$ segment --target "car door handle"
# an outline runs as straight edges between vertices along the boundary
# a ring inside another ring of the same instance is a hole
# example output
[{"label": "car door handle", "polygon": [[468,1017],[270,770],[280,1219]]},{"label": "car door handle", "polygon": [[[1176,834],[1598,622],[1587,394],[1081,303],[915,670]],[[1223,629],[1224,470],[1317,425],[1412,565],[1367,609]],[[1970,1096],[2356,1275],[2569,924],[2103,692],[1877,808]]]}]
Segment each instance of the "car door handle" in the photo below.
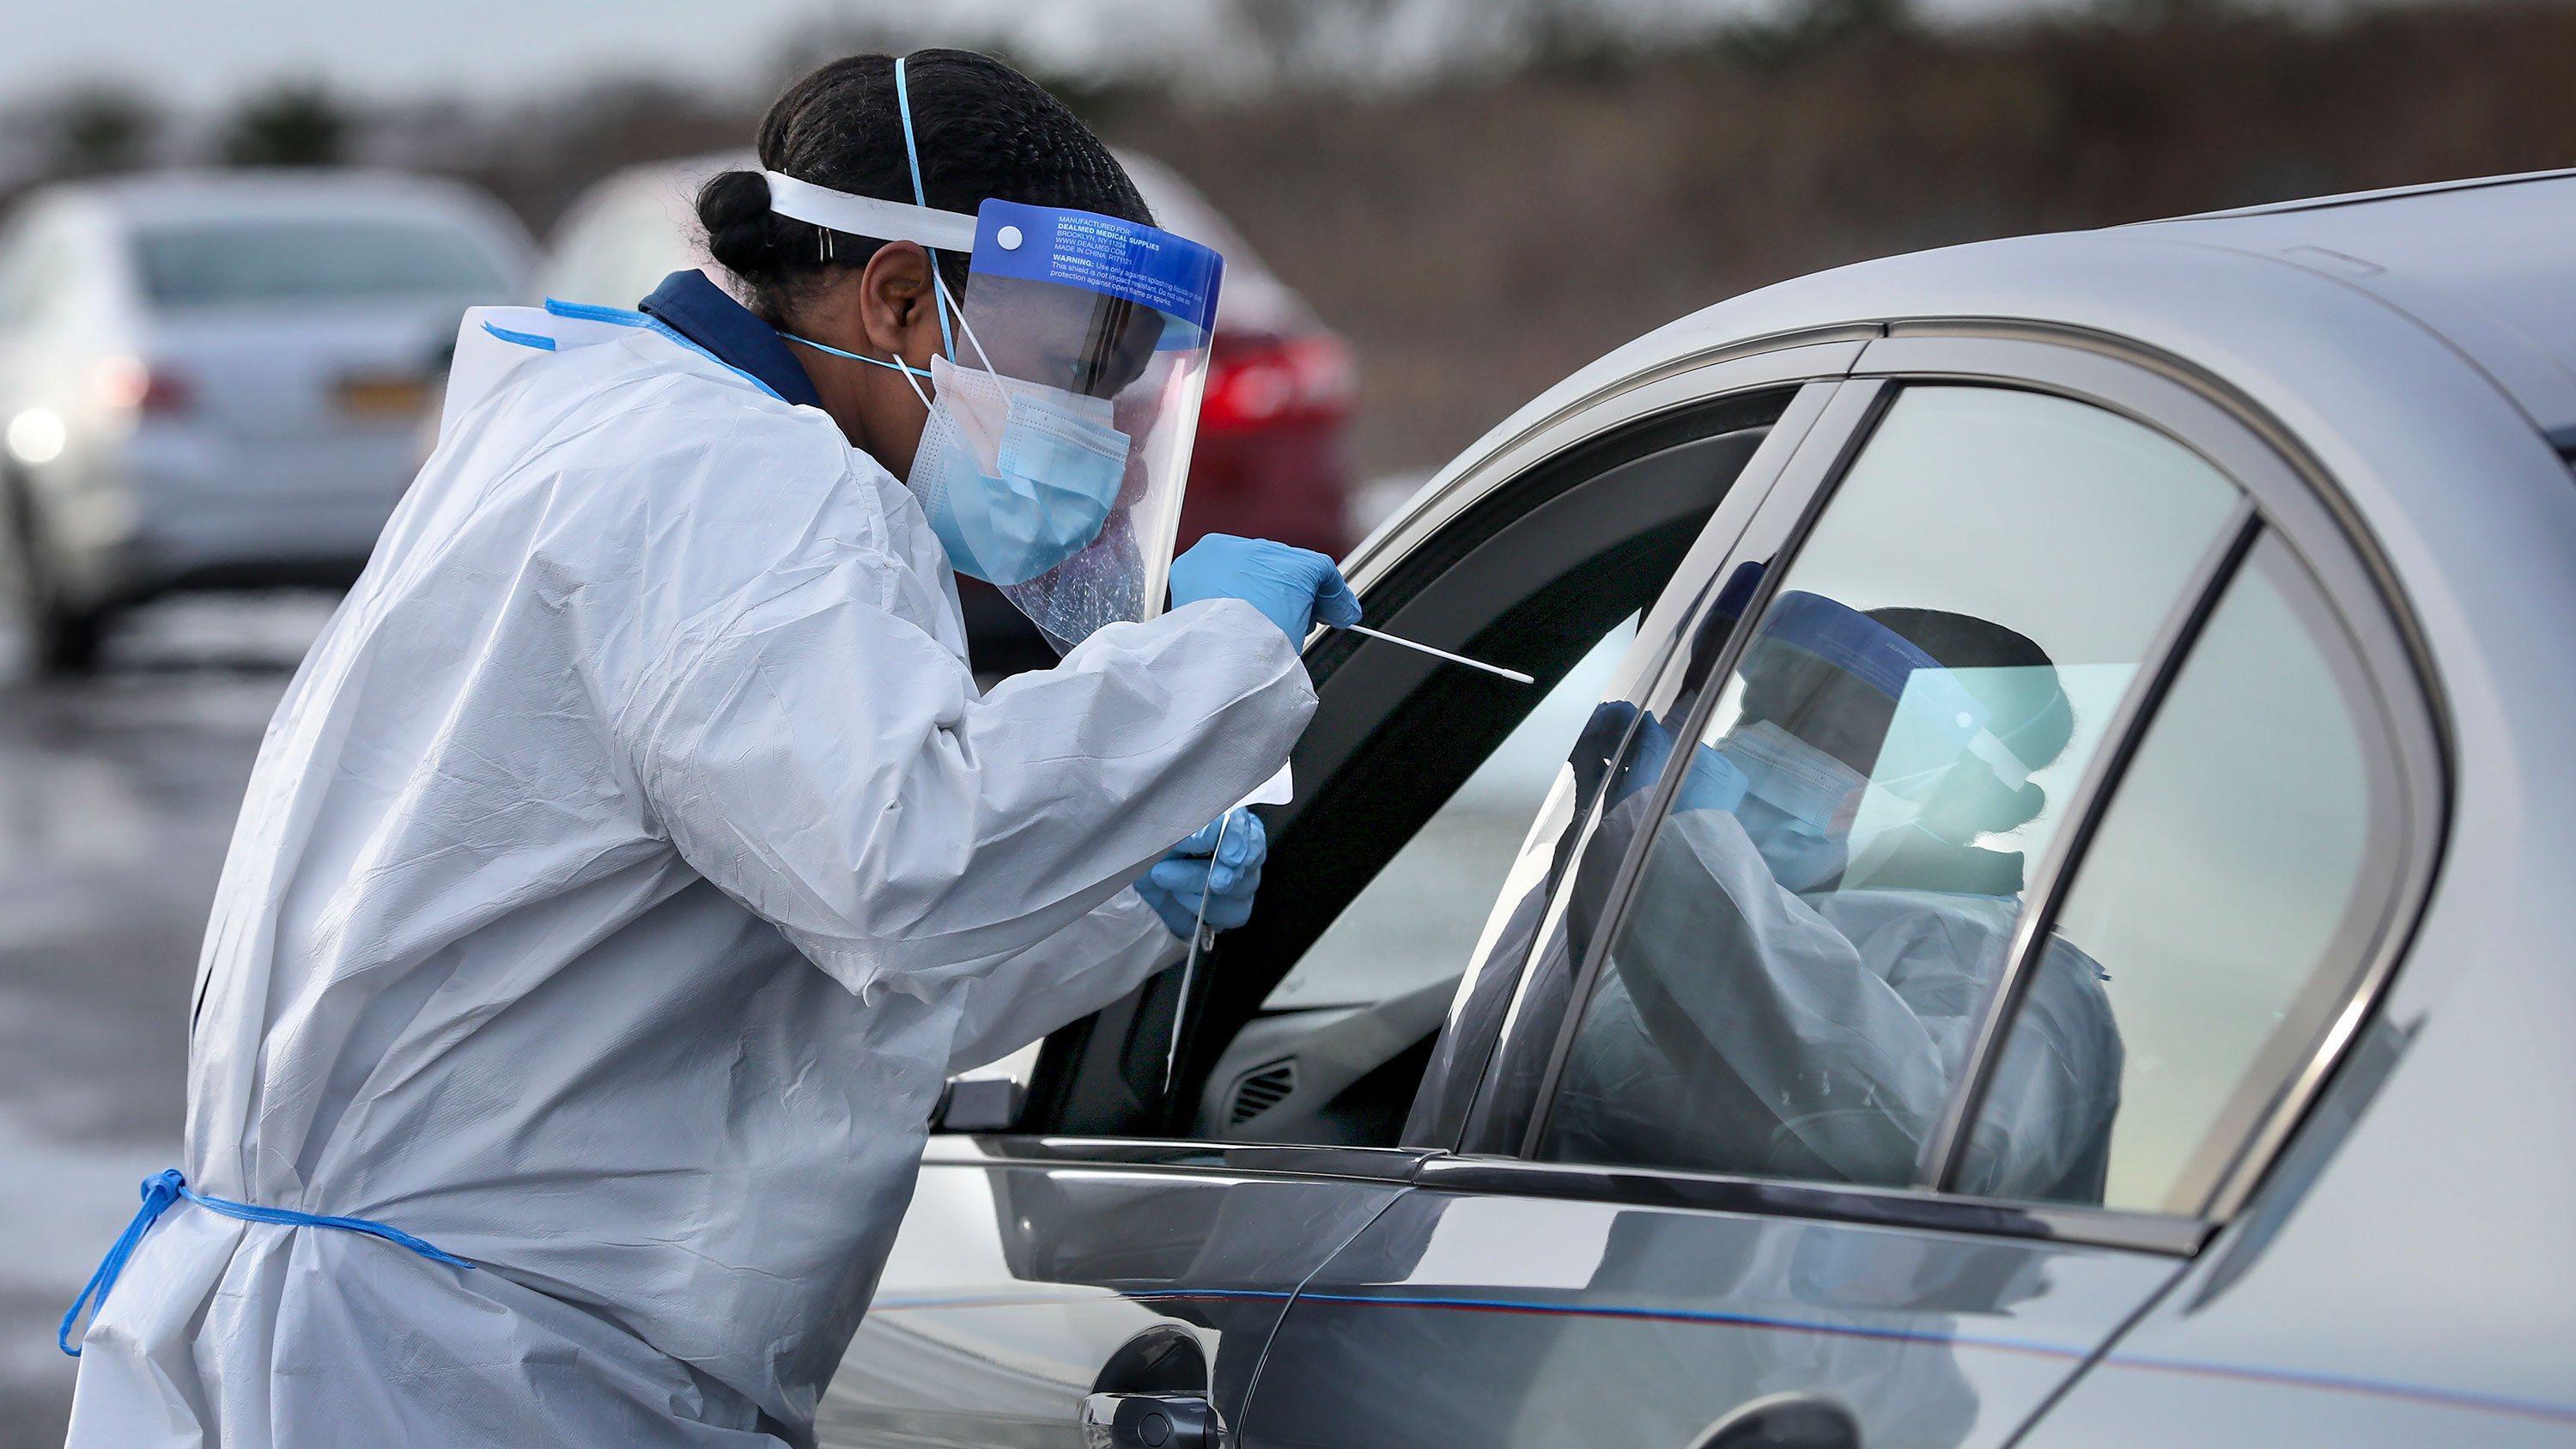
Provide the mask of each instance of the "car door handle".
[{"label": "car door handle", "polygon": [[1082,1400],[1080,1419],[1085,1449],[1209,1449],[1211,1413],[1207,1399],[1194,1395],[1091,1393]]}]

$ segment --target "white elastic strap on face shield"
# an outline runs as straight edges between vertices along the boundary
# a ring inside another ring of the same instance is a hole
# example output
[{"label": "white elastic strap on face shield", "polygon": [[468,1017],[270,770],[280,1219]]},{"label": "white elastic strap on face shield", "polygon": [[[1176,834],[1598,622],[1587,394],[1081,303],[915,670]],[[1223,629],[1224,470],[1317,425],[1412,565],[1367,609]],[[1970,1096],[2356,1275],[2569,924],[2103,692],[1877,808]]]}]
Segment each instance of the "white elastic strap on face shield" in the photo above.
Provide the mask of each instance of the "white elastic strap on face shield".
[{"label": "white elastic strap on face shield", "polygon": [[913,242],[929,248],[972,253],[978,219],[970,215],[837,191],[763,169],[773,212],[810,224],[863,237]]}]

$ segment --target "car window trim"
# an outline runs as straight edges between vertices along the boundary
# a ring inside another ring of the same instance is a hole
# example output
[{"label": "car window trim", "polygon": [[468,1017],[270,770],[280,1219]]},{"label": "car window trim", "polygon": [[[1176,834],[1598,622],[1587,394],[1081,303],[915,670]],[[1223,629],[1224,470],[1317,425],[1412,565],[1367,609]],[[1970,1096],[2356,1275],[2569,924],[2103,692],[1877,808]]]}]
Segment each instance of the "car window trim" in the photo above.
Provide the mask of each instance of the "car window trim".
[{"label": "car window trim", "polygon": [[968,1166],[1008,1165],[1126,1167],[1227,1175],[1409,1182],[1430,1152],[1418,1149],[1224,1142],[1204,1139],[1114,1138],[1071,1135],[1002,1133],[998,1134],[934,1134],[926,1140],[922,1161],[927,1165]]},{"label": "car window trim", "polygon": [[1604,1168],[1464,1156],[1421,1149],[1229,1144],[1189,1139],[1117,1139],[1011,1134],[940,1134],[928,1139],[922,1159],[927,1167],[1076,1167],[1239,1179],[1377,1182],[1462,1194],[1579,1200],[1652,1208],[1724,1212],[2072,1243],[2188,1257],[2200,1251],[2217,1229],[2195,1219],[2009,1200],[1652,1169]]},{"label": "car window trim", "polygon": [[[2316,584],[2358,658],[2388,753],[2395,757],[2404,834],[2381,931],[2364,965],[2348,977],[2334,1024],[2251,1129],[2198,1215],[2136,1214],[2117,1209],[2055,1205],[2052,1214],[2216,1225],[2240,1212],[2362,1033],[2421,920],[2439,865],[2449,801],[2453,733],[2423,637],[2382,553],[2320,464],[2259,409],[2190,366],[2114,337],[2008,321],[1931,319],[1888,324],[1886,337],[1866,345],[1849,382],[1882,384],[1881,408],[1902,386],[1965,383],[2062,396],[2125,415],[2200,455],[2247,496],[2202,567],[2225,558],[2195,598],[2187,588],[2175,608],[2204,620],[2247,553],[2268,533],[2280,538]],[[1518,1157],[1477,1156],[1475,1162],[1584,1170],[1586,1165],[1531,1163],[1595,965],[1588,959],[1559,1027],[1558,1049],[1533,1103]],[[1801,451],[1832,448],[1835,463],[1810,485],[1792,541],[1773,556],[1790,559],[1875,425],[1875,415],[1845,439],[1811,431]],[[1656,832],[1647,829],[1632,845],[1586,958],[1604,952],[1624,920],[1640,861]],[[1964,1147],[1965,1100],[1992,1069],[1992,1052],[1954,1091],[1938,1183],[1952,1180]],[[2084,790],[2070,803],[2069,822],[2090,838],[2120,778],[2088,770]],[[2188,651],[2171,649],[2141,664],[2167,685]],[[1955,1198],[1919,1176],[1914,1186],[1869,1190],[1931,1200]],[[1653,817],[1658,823],[1682,772],[1670,771],[1654,788]],[[1762,586],[1742,617],[1756,617],[1782,570],[1766,568]],[[1990,1039],[2005,1014],[1990,1002],[1979,1036]],[[1591,1167],[1593,1174],[1675,1176],[1659,1170]],[[1765,510],[1800,502],[1792,490],[1774,487]],[[1730,667],[1745,641],[1732,638],[1711,673]],[[1693,739],[1716,692],[1708,690],[1693,710]],[[2043,917],[2034,896],[2016,933]],[[2122,707],[2143,701],[2134,682]],[[2125,723],[2152,724],[2151,710]],[[1486,1089],[1500,1065],[1488,1060]]]},{"label": "car window trim", "polygon": [[2189,1217],[1957,1194],[1930,1194],[1917,1189],[1806,1182],[1679,1170],[1533,1162],[1508,1158],[1441,1154],[1424,1159],[1409,1176],[1416,1188],[1485,1195],[1560,1198],[1637,1206],[1798,1218],[1928,1231],[2048,1240],[2191,1257],[2218,1231],[2215,1224]]},{"label": "car window trim", "polygon": [[1965,1163],[1974,1123],[1991,1085],[1999,1055],[2086,851],[2107,814],[2107,808],[2199,634],[2261,532],[2258,505],[2240,485],[2238,503],[2195,566],[2148,645],[2142,665],[2108,720],[2100,744],[2074,790],[2065,827],[2052,839],[2032,879],[2001,972],[1980,1015],[1962,1072],[1917,1163],[1917,1186],[1935,1192],[1950,1192]]},{"label": "car window trim", "polygon": [[[2258,1120],[2200,1211],[2210,1221],[2229,1221],[2243,1209],[2346,1060],[2412,941],[2440,870],[2451,803],[2456,734],[2426,637],[2383,547],[2325,467],[2287,429],[2224,381],[2185,361],[2116,336],[2028,322],[1952,318],[1890,323],[1887,337],[1866,347],[1854,376],[1901,376],[1912,382],[1960,381],[2056,393],[2119,411],[2199,454],[2252,496],[2264,532],[2279,538],[2319,591],[2362,673],[2376,731],[2397,775],[2393,796],[2403,814],[2392,846],[2399,858],[2388,874],[2390,905],[2364,963],[2350,978],[2333,1025]],[[2108,806],[2107,793],[2077,802],[2090,817]]]},{"label": "car window trim", "polygon": [[[1637,640],[1605,689],[1604,700],[1651,700],[1676,657],[1685,653],[1690,629],[1727,575],[1736,542],[1760,513],[1809,436],[1824,424],[1844,384],[1839,379],[1820,379],[1801,387],[1775,422],[1772,433],[1741,474],[1640,625]],[[1495,1052],[1512,1037],[1526,1005],[1532,957],[1561,924],[1564,898],[1553,889],[1520,959],[1504,962],[1482,956],[1469,964],[1434,1053],[1434,1069],[1417,1090],[1417,1109],[1429,1091],[1462,1094],[1456,1110],[1438,1114],[1451,1125],[1431,1145],[1456,1149],[1470,1129],[1487,1088]],[[1448,1049],[1473,990],[1493,969],[1511,973],[1508,1000],[1490,1029],[1456,1053]],[[1565,826],[1558,839],[1575,841],[1568,859],[1577,858],[1599,822],[1599,800],[1577,804],[1580,815]],[[1731,396],[1748,389],[1730,387],[1712,397]]]},{"label": "car window trim", "polygon": [[[1757,619],[1778,587],[1781,559],[1793,558],[1860,447],[1866,443],[1898,389],[1884,379],[1846,381],[1830,396],[1817,422],[1785,462],[1780,477],[1728,547],[1726,561],[1713,577],[1724,580],[1745,563],[1760,562],[1763,570],[1738,619]],[[1526,1109],[1526,1122],[1513,1157],[1533,1162],[1551,1116],[1555,1095],[1587,1003],[1607,959],[1609,945],[1625,917],[1656,828],[1641,830],[1619,863],[1604,899],[1602,916],[1575,967],[1547,1057]],[[1668,768],[1648,789],[1645,818],[1658,828],[1687,771]],[[1722,690],[1702,689],[1686,719],[1670,726],[1674,741],[1696,740]],[[1748,642],[1739,628],[1704,663],[1707,678],[1721,679],[1735,666]],[[1712,587],[1697,601],[1687,629],[1676,635],[1676,640],[1696,634],[1720,595]],[[1546,915],[1550,926],[1561,924],[1571,872],[1556,887]],[[1604,811],[1597,805],[1572,858],[1579,859],[1599,829]],[[1523,979],[1511,1015],[1519,1016],[1532,983]],[[1548,939],[1544,927],[1535,940]]]},{"label": "car window trim", "polygon": [[1346,559],[1345,574],[1362,593],[1460,515],[1539,470],[1561,465],[1567,457],[1614,434],[1671,414],[1714,405],[1741,394],[1842,379],[1885,331],[1880,325],[1827,328],[1697,353],[1608,383],[1500,442],[1485,440],[1433,478],[1424,490],[1359,544]]}]

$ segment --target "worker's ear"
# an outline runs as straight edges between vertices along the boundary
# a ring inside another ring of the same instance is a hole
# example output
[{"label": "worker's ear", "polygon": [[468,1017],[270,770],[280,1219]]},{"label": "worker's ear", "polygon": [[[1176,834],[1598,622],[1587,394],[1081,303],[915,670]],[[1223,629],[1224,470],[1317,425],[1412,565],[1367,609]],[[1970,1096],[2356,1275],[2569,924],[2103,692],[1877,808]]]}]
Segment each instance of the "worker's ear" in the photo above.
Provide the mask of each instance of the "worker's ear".
[{"label": "worker's ear", "polygon": [[892,242],[879,247],[861,274],[859,285],[859,321],[873,351],[896,353],[915,366],[925,367],[939,346],[940,330],[928,251],[912,242]]}]

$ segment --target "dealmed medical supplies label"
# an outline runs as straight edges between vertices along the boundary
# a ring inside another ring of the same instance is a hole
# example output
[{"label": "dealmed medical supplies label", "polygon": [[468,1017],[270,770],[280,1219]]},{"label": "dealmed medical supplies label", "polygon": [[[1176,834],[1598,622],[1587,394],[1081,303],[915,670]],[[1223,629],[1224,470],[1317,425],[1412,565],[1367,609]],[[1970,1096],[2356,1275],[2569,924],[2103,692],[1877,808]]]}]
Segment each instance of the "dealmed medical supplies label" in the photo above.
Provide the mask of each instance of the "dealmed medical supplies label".
[{"label": "dealmed medical supplies label", "polygon": [[1193,329],[1201,342],[1212,325],[1223,267],[1219,252],[1160,229],[1086,211],[1039,207],[988,198],[979,209],[973,272],[1074,286],[1150,306]]}]

